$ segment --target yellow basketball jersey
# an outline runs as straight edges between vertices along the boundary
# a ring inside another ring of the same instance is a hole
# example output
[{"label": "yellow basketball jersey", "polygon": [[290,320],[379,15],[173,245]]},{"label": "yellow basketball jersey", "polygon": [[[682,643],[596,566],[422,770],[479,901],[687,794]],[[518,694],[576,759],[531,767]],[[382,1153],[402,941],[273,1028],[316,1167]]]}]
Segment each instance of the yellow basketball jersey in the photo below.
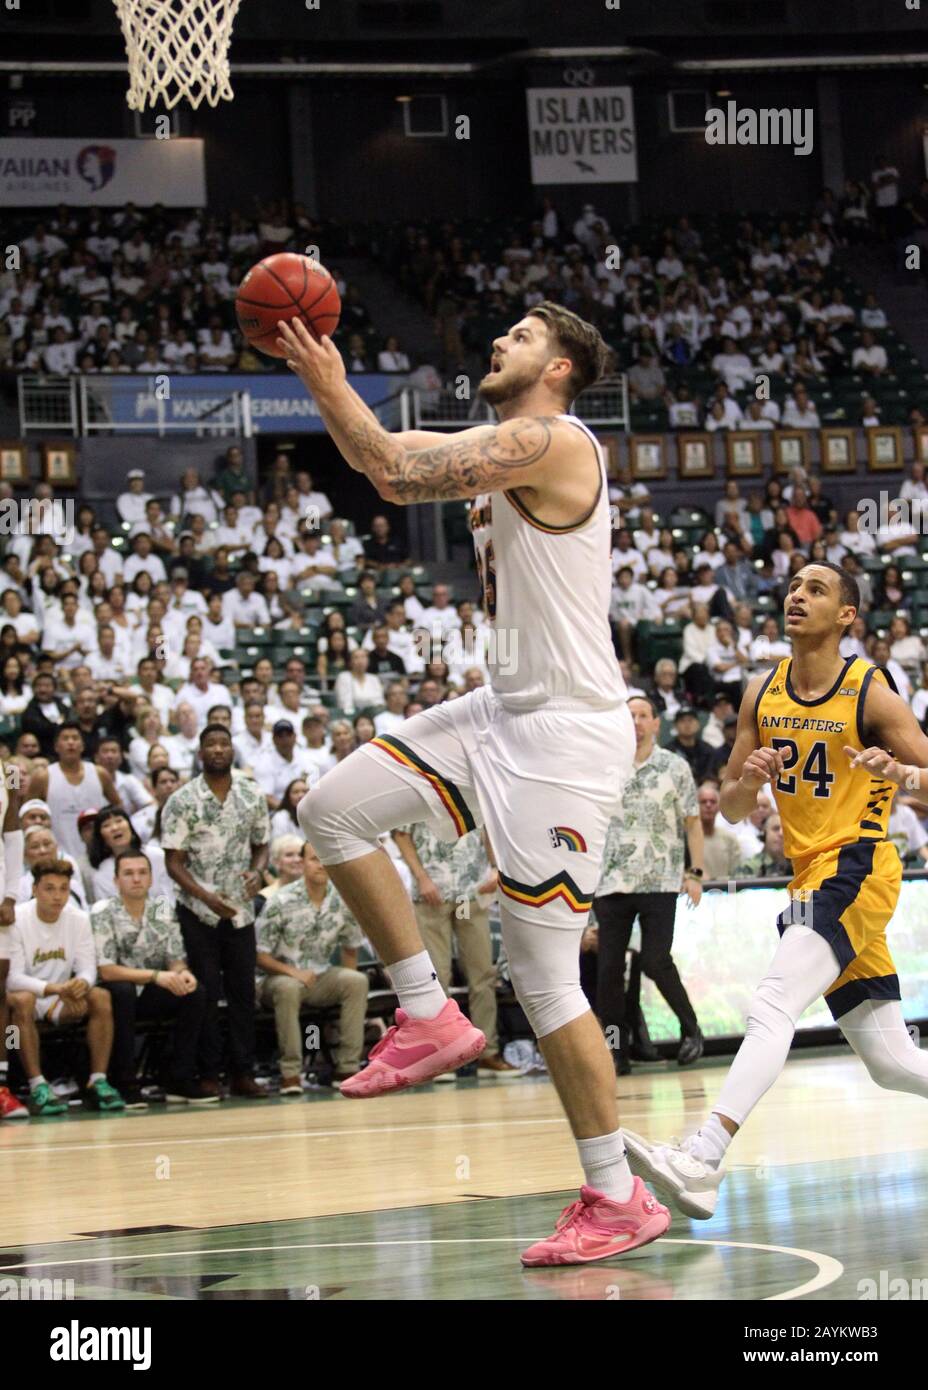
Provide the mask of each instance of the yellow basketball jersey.
[{"label": "yellow basketball jersey", "polygon": [[785,853],[793,862],[849,843],[886,839],[894,786],[862,769],[852,769],[843,747],[865,748],[864,709],[870,681],[888,684],[881,670],[861,658],[849,658],[829,692],[816,700],[801,700],[793,691],[790,678],[791,659],[785,657],[767,676],[756,699],[755,714],[760,745],[783,751],[785,767],[772,787],[782,821]]}]

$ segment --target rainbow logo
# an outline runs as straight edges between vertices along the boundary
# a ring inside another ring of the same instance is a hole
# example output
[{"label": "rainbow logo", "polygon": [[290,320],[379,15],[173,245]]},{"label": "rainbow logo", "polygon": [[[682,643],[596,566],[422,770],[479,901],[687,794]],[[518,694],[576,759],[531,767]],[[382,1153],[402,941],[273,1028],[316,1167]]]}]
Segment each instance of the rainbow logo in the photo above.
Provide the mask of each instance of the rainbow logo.
[{"label": "rainbow logo", "polygon": [[562,845],[566,846],[569,851],[587,852],[587,847],[584,837],[577,831],[570,827],[562,826],[550,827],[548,832],[553,847],[557,848]]}]

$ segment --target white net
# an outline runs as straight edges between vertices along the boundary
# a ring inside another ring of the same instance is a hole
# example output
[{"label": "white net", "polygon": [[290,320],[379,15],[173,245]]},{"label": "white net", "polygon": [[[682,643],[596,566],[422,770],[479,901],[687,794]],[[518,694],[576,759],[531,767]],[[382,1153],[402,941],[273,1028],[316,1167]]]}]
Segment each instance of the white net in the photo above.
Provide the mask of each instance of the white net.
[{"label": "white net", "polygon": [[184,98],[196,109],[204,100],[211,106],[233,98],[228,57],[232,28],[241,0],[113,0],[123,32],[128,57],[130,84],[126,102],[130,108],[139,112],[161,100],[169,110]]}]

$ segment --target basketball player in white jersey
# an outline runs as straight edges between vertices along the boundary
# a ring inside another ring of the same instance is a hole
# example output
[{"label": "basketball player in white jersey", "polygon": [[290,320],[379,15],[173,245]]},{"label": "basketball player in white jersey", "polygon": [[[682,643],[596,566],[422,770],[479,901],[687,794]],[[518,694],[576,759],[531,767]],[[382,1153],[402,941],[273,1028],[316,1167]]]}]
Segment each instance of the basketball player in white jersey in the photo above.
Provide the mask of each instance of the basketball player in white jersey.
[{"label": "basketball player in white jersey", "polygon": [[19,825],[18,766],[0,763],[0,824],[2,828],[2,841],[0,845],[0,1119],[28,1118],[29,1111],[15,1099],[8,1086],[8,1062],[6,1041],[9,1018],[6,996],[6,983],[9,970],[9,947],[10,929],[14,921],[18,887],[23,871],[24,854],[23,833]]},{"label": "basketball player in white jersey", "polygon": [[428,1080],[479,1055],[485,1040],[443,992],[420,937],[412,907],[389,857],[377,847],[377,835],[406,823],[426,820],[448,841],[483,823],[496,858],[502,933],[516,994],[533,1028],[577,1142],[587,1185],[562,1215],[555,1233],[522,1254],[526,1265],[573,1264],[606,1259],[652,1241],[668,1230],[670,1214],[630,1172],[618,1123],[614,1062],[579,985],[579,945],[598,882],[606,829],[631,766],[635,739],[609,626],[611,528],[604,460],[595,438],[568,410],[573,399],[601,375],[606,348],[596,329],[562,307],[545,301],[493,343],[491,370],[479,387],[501,421],[449,435],[421,432],[390,435],[348,384],[341,355],[326,336],[317,342],[300,321],[280,325],[280,347],[312,395],[333,441],[351,467],[366,475],[383,499],[398,503],[468,498],[484,604],[495,642],[488,653],[491,684],[411,717],[393,733],[373,739],[330,771],[297,808],[301,825],[340,893],[386,963],[399,1001],[395,1027],[372,1051],[368,1067],[342,1086],[343,1096],[371,1096]]},{"label": "basketball player in white jersey", "polygon": [[80,863],[87,852],[78,828],[78,817],[82,811],[100,809],[106,804],[121,807],[122,803],[114,781],[106,770],[83,758],[84,738],[79,723],[69,720],[60,725],[55,735],[54,746],[57,761],[33,774],[28,787],[28,797],[41,799],[49,806],[54,835],[59,846]]}]

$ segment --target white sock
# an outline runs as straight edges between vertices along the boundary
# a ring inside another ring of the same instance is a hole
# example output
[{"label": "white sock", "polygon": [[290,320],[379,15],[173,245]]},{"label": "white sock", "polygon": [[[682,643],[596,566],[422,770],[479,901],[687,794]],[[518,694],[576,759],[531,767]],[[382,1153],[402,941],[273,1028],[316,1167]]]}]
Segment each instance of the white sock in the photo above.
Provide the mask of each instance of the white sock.
[{"label": "white sock", "polygon": [[634,1181],[627,1159],[622,1131],[620,1129],[608,1135],[576,1140],[579,1158],[584,1171],[586,1184],[613,1200],[627,1203],[632,1193]]},{"label": "white sock", "polygon": [[48,1084],[43,1074],[38,1075],[29,1079],[29,1083],[30,1092],[35,1092],[40,1086]]},{"label": "white sock", "polygon": [[722,1124],[718,1114],[712,1113],[708,1119],[688,1141],[686,1147],[697,1158],[715,1169],[719,1166],[733,1137]]},{"label": "white sock", "polygon": [[101,1072],[92,1072],[89,1077],[88,1086],[91,1086],[98,1081],[102,1081],[106,1079],[105,1073]]},{"label": "white sock", "polygon": [[386,968],[398,997],[399,1005],[411,1018],[428,1020],[436,1017],[445,1006],[447,999],[428,952],[424,950],[416,955],[394,963]]}]

